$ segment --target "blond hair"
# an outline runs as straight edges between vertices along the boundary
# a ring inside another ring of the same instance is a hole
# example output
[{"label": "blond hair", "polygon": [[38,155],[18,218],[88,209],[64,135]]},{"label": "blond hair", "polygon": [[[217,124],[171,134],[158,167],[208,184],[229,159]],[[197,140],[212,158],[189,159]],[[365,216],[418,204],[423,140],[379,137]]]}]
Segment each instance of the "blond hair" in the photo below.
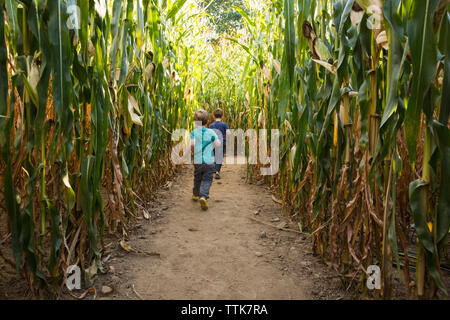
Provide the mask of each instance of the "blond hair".
[{"label": "blond hair", "polygon": [[207,111],[203,109],[201,109],[197,111],[194,116],[194,121],[202,122],[202,125],[206,125],[208,123],[209,115]]}]

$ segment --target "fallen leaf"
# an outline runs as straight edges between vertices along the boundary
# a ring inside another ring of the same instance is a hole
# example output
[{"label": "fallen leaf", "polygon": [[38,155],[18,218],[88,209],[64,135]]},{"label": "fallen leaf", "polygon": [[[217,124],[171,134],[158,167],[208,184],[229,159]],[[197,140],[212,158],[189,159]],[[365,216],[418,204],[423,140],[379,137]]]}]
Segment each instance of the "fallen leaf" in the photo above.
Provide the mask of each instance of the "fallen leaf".
[{"label": "fallen leaf", "polygon": [[132,252],[141,254],[145,254],[151,256],[160,256],[160,253],[155,252],[145,251],[136,250],[132,248],[131,247],[126,241],[122,240],[120,243],[120,245],[124,250],[128,252]]},{"label": "fallen leaf", "polygon": [[97,274],[98,268],[96,261],[94,260],[92,264],[89,268],[85,270],[86,280],[89,284],[92,284],[93,282],[93,277]]},{"label": "fallen leaf", "polygon": [[123,247],[121,248],[128,252],[135,252],[135,250],[133,250],[125,240],[121,240],[120,242],[120,246]]},{"label": "fallen leaf", "polygon": [[94,294],[94,301],[96,298],[96,289],[92,287],[85,291],[79,296],[74,295],[70,290],[69,293],[72,297],[73,297],[80,300],[85,298],[89,292]]},{"label": "fallen leaf", "polygon": [[133,291],[140,300],[144,300],[142,296],[136,291],[134,284],[132,284],[132,289]]},{"label": "fallen leaf", "polygon": [[277,203],[282,204],[283,204],[283,201],[278,199],[273,195],[272,196],[272,200]]},{"label": "fallen leaf", "polygon": [[284,222],[282,222],[276,226],[278,227],[276,228],[282,229],[286,227],[288,225]]}]

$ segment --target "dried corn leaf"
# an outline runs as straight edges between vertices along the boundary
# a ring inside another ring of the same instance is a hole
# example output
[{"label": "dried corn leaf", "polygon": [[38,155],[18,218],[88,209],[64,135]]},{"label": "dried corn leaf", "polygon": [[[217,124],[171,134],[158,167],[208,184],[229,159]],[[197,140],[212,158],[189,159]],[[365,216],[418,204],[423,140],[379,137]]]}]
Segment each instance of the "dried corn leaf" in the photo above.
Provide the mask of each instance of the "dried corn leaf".
[{"label": "dried corn leaf", "polygon": [[329,63],[321,60],[313,59],[311,59],[315,62],[320,65],[324,67],[331,72],[331,73],[336,74],[336,67]]},{"label": "dried corn leaf", "polygon": [[135,98],[131,95],[129,95],[128,98],[128,110],[131,117],[131,121],[135,124],[138,125],[143,126],[141,119],[142,116],[137,102]]},{"label": "dried corn leaf", "polygon": [[121,240],[120,243],[120,247],[121,245],[122,249],[128,252],[134,252],[136,251],[132,248],[131,247],[125,240]]},{"label": "dried corn leaf", "polygon": [[283,201],[278,199],[273,195],[272,196],[272,200],[277,203],[282,205],[285,203]]}]

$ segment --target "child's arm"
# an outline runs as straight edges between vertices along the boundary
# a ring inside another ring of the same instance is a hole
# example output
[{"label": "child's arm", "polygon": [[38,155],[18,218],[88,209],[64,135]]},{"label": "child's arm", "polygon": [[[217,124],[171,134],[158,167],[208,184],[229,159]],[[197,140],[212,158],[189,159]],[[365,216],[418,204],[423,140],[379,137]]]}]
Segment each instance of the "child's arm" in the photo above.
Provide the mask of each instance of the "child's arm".
[{"label": "child's arm", "polygon": [[214,136],[213,146],[216,147],[220,147],[222,145],[221,138],[220,140],[215,132],[214,133],[213,137]]},{"label": "child's arm", "polygon": [[226,135],[232,134],[231,133],[231,132],[228,125],[226,124],[225,123]]},{"label": "child's arm", "polygon": [[218,139],[217,138],[214,142],[214,147],[220,147],[222,144],[220,140]]}]

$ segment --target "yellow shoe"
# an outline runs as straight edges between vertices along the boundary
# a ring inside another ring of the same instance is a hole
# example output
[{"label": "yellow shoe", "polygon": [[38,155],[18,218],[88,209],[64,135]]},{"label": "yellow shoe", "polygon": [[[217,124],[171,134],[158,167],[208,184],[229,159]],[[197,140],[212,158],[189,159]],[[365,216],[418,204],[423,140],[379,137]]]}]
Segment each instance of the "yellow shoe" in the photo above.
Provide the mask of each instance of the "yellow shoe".
[{"label": "yellow shoe", "polygon": [[198,201],[199,199],[199,197],[198,196],[194,196],[193,194],[192,199],[194,201]]},{"label": "yellow shoe", "polygon": [[200,203],[201,207],[204,211],[208,210],[208,204],[207,200],[203,197],[200,198]]}]

